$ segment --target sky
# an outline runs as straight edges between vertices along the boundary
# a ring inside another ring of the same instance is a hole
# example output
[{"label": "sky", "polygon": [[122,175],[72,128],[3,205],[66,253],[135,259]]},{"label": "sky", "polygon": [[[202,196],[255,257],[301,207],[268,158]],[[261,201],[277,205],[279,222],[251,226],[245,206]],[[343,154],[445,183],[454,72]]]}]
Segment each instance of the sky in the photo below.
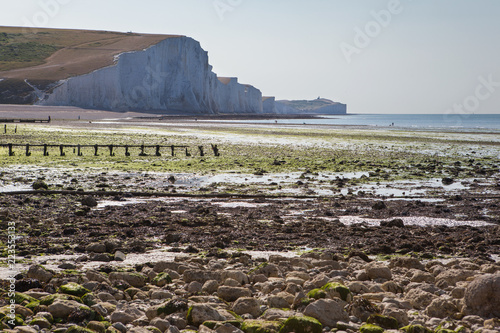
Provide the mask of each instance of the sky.
[{"label": "sky", "polygon": [[500,1],[495,0],[188,0],[18,0],[3,1],[0,13],[0,26],[27,26],[185,35],[196,39],[208,53],[213,70],[220,76],[238,77],[241,83],[251,84],[261,90],[264,96],[274,96],[278,99],[313,99],[321,97],[348,104],[348,113],[434,113],[461,114],[500,113]]}]

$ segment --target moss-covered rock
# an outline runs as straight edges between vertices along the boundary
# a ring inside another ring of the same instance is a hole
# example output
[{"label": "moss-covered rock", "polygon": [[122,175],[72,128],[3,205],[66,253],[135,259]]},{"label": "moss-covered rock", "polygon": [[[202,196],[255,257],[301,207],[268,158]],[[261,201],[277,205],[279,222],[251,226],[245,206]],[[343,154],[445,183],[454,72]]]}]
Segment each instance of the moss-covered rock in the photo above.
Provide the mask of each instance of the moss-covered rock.
[{"label": "moss-covered rock", "polygon": [[40,299],[40,305],[44,305],[48,306],[52,304],[57,300],[72,300],[81,303],[81,299],[78,297],[70,295],[58,294],[53,294],[44,297]]},{"label": "moss-covered rock", "polygon": [[105,324],[105,323],[100,322],[96,321],[90,321],[87,325],[87,329],[89,329],[95,332],[100,333],[105,333],[107,328]]},{"label": "moss-covered rock", "polygon": [[163,272],[161,273],[160,273],[154,278],[152,282],[156,285],[161,287],[167,284],[168,284],[172,283],[172,279],[168,273]]},{"label": "moss-covered rock", "polygon": [[25,307],[33,311],[40,305],[40,301],[36,300],[34,301],[33,301],[27,304],[26,305]]},{"label": "moss-covered rock", "polygon": [[279,332],[282,333],[294,332],[295,333],[321,333],[323,326],[319,321],[314,318],[305,316],[301,317],[294,317],[289,318],[284,322],[280,328]]},{"label": "moss-covered rock", "polygon": [[360,327],[360,332],[363,333],[384,333],[384,329],[381,327],[376,325],[370,324],[365,324]]},{"label": "moss-covered rock", "polygon": [[18,304],[26,304],[30,303],[34,301],[38,301],[38,300],[34,298],[23,293],[17,292],[16,292],[14,296],[15,303]]},{"label": "moss-covered rock", "polygon": [[455,330],[440,328],[438,329],[437,330],[436,328],[435,333],[456,333],[456,331]]},{"label": "moss-covered rock", "polygon": [[398,329],[399,325],[398,321],[394,318],[389,316],[385,316],[377,314],[373,314],[368,317],[367,322],[367,323],[372,324],[374,324],[382,327],[386,329]]},{"label": "moss-covered rock", "polygon": [[252,320],[245,320],[241,325],[240,329],[246,333],[275,333],[279,332],[281,324],[280,322],[274,321]]},{"label": "moss-covered rock", "polygon": [[24,325],[24,321],[22,317],[18,314],[16,314],[13,319],[9,316],[4,316],[1,320],[1,322],[5,325],[3,326],[11,327],[18,326],[22,326]]},{"label": "moss-covered rock", "polygon": [[402,330],[406,332],[407,333],[433,333],[433,331],[424,327],[425,326],[419,325],[410,325],[406,326],[399,329]]},{"label": "moss-covered rock", "polygon": [[82,303],[90,307],[98,303],[99,301],[99,299],[92,293],[87,293],[81,297],[81,299]]},{"label": "moss-covered rock", "polygon": [[327,297],[327,293],[324,290],[317,288],[308,292],[307,295],[308,298],[317,300],[318,299],[325,298]]},{"label": "moss-covered rock", "polygon": [[350,302],[351,302],[353,298],[351,293],[348,287],[345,286],[340,283],[334,282],[330,282],[326,284],[321,288],[321,289],[325,291],[331,298],[337,297],[345,301]]},{"label": "moss-covered rock", "polygon": [[81,297],[88,293],[90,293],[90,291],[79,284],[72,282],[71,282],[64,285],[63,285],[59,288],[59,292],[65,294],[74,296],[79,297]]},{"label": "moss-covered rock", "polygon": [[145,328],[149,331],[155,333],[163,333],[162,331],[157,328],[153,326],[146,326]]},{"label": "moss-covered rock", "polygon": [[51,326],[51,324],[47,318],[41,317],[34,317],[29,324],[31,326],[37,325],[38,326],[42,329],[47,328],[48,330]]},{"label": "moss-covered rock", "polygon": [[67,333],[95,333],[95,332],[89,329],[81,327],[82,326],[73,325],[75,326],[71,326],[66,332]]},{"label": "moss-covered rock", "polygon": [[178,299],[172,299],[161,305],[160,306],[157,310],[157,314],[160,315],[169,315],[174,313],[183,311],[188,310],[188,305],[187,301]]}]

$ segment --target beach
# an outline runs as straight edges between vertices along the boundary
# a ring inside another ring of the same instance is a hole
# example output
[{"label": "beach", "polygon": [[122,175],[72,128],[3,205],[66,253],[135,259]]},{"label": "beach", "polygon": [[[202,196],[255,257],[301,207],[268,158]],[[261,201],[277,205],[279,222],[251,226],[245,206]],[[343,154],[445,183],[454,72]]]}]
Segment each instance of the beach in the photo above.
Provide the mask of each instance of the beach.
[{"label": "beach", "polygon": [[[94,293],[88,310],[112,323],[121,323],[129,331],[148,326],[185,330],[217,329],[226,324],[236,327],[254,319],[283,324],[279,319],[307,315],[319,318],[323,328],[356,333],[374,312],[397,318],[402,326],[385,328],[392,331],[407,325],[421,325],[433,330],[438,327],[468,331],[496,329],[495,314],[474,303],[468,287],[476,280],[498,276],[500,247],[500,207],[500,133],[494,129],[470,130],[383,127],[379,126],[289,123],[280,120],[263,123],[241,120],[165,117],[155,114],[114,113],[67,108],[39,108],[1,106],[0,118],[16,117],[22,111],[28,118],[52,118],[49,124],[7,124],[0,143],[17,145],[11,157],[6,146],[0,149],[0,199],[2,223],[14,223],[16,235],[16,267],[9,269],[5,250],[0,275],[1,279],[16,276],[17,284],[31,301],[48,313],[52,305],[39,302],[46,296],[64,294],[63,287],[72,281]],[[308,293],[333,281],[349,289],[350,299],[327,293],[321,298]],[[68,321],[69,312],[60,323],[48,323],[47,332],[67,329],[76,324],[93,322],[88,314]],[[338,317],[331,319],[313,315],[314,305],[340,308]],[[257,307],[252,310],[241,310],[232,295],[240,294]],[[152,312],[174,299],[181,303],[170,313]],[[380,311],[360,311],[364,302],[380,307]],[[123,322],[115,317],[126,312],[133,320]],[[190,318],[187,309],[205,314]],[[43,156],[43,144],[49,145],[48,156]],[[26,310],[25,323],[35,317]],[[3,245],[8,244],[8,234],[2,234]],[[277,307],[286,313],[272,316]],[[26,156],[25,144],[30,144],[30,156]],[[110,307],[105,314],[98,306]],[[417,303],[418,295],[428,299]],[[85,145],[77,155],[77,145]]]}]

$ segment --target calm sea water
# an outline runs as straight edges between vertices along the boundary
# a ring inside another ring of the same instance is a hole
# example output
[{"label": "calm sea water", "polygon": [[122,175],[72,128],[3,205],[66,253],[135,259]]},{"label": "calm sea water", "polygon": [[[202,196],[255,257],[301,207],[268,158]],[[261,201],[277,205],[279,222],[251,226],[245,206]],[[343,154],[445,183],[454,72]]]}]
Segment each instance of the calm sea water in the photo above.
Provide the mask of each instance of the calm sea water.
[{"label": "calm sea water", "polygon": [[[467,114],[463,115],[453,114],[350,114],[352,115],[333,116],[329,116],[319,119],[280,119],[276,122],[283,124],[308,124],[341,125],[372,126],[381,126],[385,127],[394,124],[394,128],[434,129],[466,129],[489,130],[500,130],[500,114]],[[276,120],[248,120],[249,123],[274,123]]]}]

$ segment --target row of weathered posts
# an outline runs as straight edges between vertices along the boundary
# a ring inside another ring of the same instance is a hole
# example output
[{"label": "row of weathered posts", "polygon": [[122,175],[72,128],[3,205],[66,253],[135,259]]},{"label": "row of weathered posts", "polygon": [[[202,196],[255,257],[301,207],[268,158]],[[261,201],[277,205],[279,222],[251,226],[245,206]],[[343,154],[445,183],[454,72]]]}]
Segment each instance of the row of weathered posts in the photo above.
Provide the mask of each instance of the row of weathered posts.
[{"label": "row of weathered posts", "polygon": [[[109,156],[115,156],[116,149],[120,148],[124,148],[124,152],[125,156],[131,156],[130,149],[135,148],[140,148],[139,156],[148,156],[146,153],[146,148],[155,148],[155,156],[162,156],[160,149],[165,148],[170,149],[170,155],[175,157],[176,149],[185,149],[186,156],[191,156],[189,150],[189,146],[173,145],[112,145],[97,145],[99,144],[91,145],[79,145],[62,144],[58,145],[50,144],[13,144],[11,143],[7,144],[0,144],[0,147],[7,147],[9,152],[9,156],[15,156],[14,147],[25,147],[25,156],[31,156],[31,148],[36,147],[43,148],[43,156],[49,156],[49,148],[59,148],[59,156],[66,156],[66,148],[73,148],[73,152],[79,156],[83,156],[82,149],[85,148],[92,148],[94,152],[94,156],[99,156],[99,148],[109,149]],[[211,143],[211,146],[214,156],[220,156],[219,150],[217,145]],[[199,154],[201,156],[205,156],[206,154],[203,146],[198,146]]]}]

